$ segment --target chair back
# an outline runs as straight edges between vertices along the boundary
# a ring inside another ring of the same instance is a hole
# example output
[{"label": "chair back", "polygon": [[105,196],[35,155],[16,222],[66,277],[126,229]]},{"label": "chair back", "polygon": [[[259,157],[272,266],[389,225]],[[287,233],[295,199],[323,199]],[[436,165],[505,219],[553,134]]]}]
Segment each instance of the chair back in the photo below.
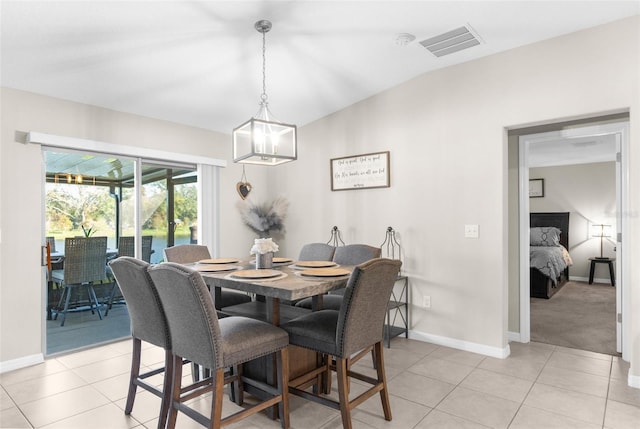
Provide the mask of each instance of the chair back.
[{"label": "chair back", "polygon": [[77,284],[103,280],[106,276],[106,267],[107,237],[74,237],[65,239],[64,284]]},{"label": "chair back", "polygon": [[[135,238],[132,236],[123,236],[119,238],[118,247],[118,256],[126,256],[135,257]],[[142,260],[149,263],[151,262],[152,244],[153,236],[142,236]]]},{"label": "chair back", "polygon": [[131,330],[134,337],[166,349],[170,349],[170,337],[165,314],[157,291],[148,273],[149,263],[129,256],[121,256],[108,263],[125,299],[131,322]]},{"label": "chair back", "polygon": [[223,351],[218,349],[222,343],[221,333],[212,297],[201,275],[195,270],[176,263],[167,262],[149,267],[148,272],[155,285],[167,318],[171,339],[171,347],[174,354],[192,361],[210,369],[219,369],[223,367]]},{"label": "chair back", "polygon": [[186,244],[184,245],[179,245],[167,248],[164,249],[164,258],[166,262],[173,262],[181,264],[192,263],[199,261],[199,260],[211,258],[210,253],[207,246],[194,244]]},{"label": "chair back", "polygon": [[350,245],[340,246],[335,248],[335,252],[333,257],[333,261],[341,265],[357,265],[365,262],[371,259],[380,258],[382,249],[364,244],[352,244]]},{"label": "chair back", "polygon": [[50,248],[50,253],[56,253],[56,248],[55,237],[51,236],[47,236],[46,238],[46,242],[49,244]]},{"label": "chair back", "polygon": [[341,357],[346,357],[378,342],[382,341],[385,317],[387,313],[387,305],[401,266],[402,261],[384,258],[377,258],[356,266],[349,279],[344,295],[338,318],[336,333],[337,350]]},{"label": "chair back", "polygon": [[323,243],[310,243],[303,246],[300,252],[298,259],[300,261],[330,261],[334,258],[335,247],[331,245]]}]

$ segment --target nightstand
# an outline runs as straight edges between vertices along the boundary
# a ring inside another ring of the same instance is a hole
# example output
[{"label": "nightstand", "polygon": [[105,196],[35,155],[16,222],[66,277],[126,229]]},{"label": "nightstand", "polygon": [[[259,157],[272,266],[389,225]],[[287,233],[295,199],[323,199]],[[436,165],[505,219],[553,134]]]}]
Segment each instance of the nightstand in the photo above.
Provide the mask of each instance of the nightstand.
[{"label": "nightstand", "polygon": [[597,257],[593,258],[589,258],[590,262],[589,284],[593,284],[594,273],[596,264],[601,263],[608,264],[611,284],[611,286],[615,286],[615,279],[614,264],[615,258],[600,258]]}]

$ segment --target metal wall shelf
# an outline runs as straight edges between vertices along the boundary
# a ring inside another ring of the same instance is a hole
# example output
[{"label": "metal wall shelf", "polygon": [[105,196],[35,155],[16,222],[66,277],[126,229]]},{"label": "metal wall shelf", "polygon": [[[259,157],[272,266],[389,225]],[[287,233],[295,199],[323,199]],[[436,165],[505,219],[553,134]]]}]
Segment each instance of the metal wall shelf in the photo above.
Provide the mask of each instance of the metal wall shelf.
[{"label": "metal wall shelf", "polygon": [[394,286],[387,310],[387,319],[384,328],[384,341],[387,348],[390,348],[390,342],[392,338],[404,334],[408,339],[408,277],[403,275],[399,275]]}]

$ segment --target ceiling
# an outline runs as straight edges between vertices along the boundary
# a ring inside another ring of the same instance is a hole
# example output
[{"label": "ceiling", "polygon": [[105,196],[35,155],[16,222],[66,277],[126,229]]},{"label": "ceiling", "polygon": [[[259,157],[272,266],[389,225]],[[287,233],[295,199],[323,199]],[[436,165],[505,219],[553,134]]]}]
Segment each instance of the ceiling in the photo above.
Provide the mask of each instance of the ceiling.
[{"label": "ceiling", "polygon": [[[640,1],[349,1],[66,1],[1,1],[1,82],[4,86],[121,111],[227,133],[256,113],[262,88],[262,36],[253,27],[255,20],[266,19],[273,21],[273,29],[266,35],[266,84],[272,113],[279,120],[301,126],[427,72],[640,13]],[[438,59],[418,42],[462,26],[468,26],[481,41],[479,45]],[[411,33],[417,38],[403,47],[395,43],[398,33]]]}]

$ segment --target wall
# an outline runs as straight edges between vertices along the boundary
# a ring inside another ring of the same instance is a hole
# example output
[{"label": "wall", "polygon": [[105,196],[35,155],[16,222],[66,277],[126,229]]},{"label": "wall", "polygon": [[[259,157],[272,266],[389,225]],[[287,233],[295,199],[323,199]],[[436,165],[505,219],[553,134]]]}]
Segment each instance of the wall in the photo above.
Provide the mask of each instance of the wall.
[{"label": "wall", "polygon": [[[338,224],[347,243],[362,242],[378,245],[383,241],[387,225],[395,228],[404,251],[404,271],[411,277],[411,336],[496,356],[507,354],[508,286],[508,265],[517,255],[508,254],[508,207],[507,129],[630,109],[631,165],[640,165],[640,135],[639,38],[640,17],[634,17],[423,75],[299,129],[299,160],[265,172],[257,168],[247,170],[248,180],[258,186],[255,197],[285,195],[291,203],[286,237],[282,244],[283,254],[294,255],[306,241],[327,241],[331,227]],[[1,209],[2,247],[0,251],[2,332],[0,359],[4,361],[40,352],[41,316],[34,303],[41,299],[39,276],[18,267],[38,265],[42,231],[15,225],[39,225],[40,179],[23,171],[39,159],[38,149],[14,143],[14,130],[31,130],[121,143],[128,142],[170,151],[179,140],[181,150],[226,158],[227,136],[96,109],[8,90],[2,90]],[[330,192],[329,159],[384,150],[391,150],[391,188]],[[222,203],[224,208],[222,247],[241,251],[251,236],[235,218],[235,182],[241,177],[241,168],[234,166],[224,170]],[[629,275],[631,318],[631,371],[640,388],[640,272],[636,268]],[[631,168],[628,180],[630,193],[628,219],[631,236],[640,236],[640,170]],[[480,239],[464,239],[464,224],[479,224]],[[630,260],[640,259],[640,243],[630,243]],[[423,295],[432,296],[432,309],[419,308]],[[18,320],[25,322],[8,330],[6,324]]]},{"label": "wall", "polygon": [[[615,230],[616,218],[615,162],[598,163],[553,167],[533,168],[529,170],[530,178],[544,178],[545,196],[541,198],[530,198],[530,212],[547,212],[570,211],[569,240],[569,248],[574,264],[570,269],[570,279],[585,281],[589,278],[589,258],[600,255],[600,240],[590,236],[589,226],[595,224],[611,224]],[[595,275],[596,279],[608,283],[609,277],[606,264],[597,264]],[[605,240],[603,247],[605,257],[615,257],[614,243]]]},{"label": "wall", "polygon": [[[300,159],[277,170],[272,189],[286,189],[292,203],[291,218],[301,220],[290,225],[286,246],[297,249],[303,242],[323,240],[333,225],[339,225],[347,242],[382,243],[386,226],[395,227],[405,255],[403,269],[411,278],[411,335],[493,354],[507,347],[507,319],[518,320],[518,300],[508,295],[508,267],[517,262],[517,253],[508,253],[509,221],[517,211],[509,210],[509,174],[506,130],[603,115],[630,110],[630,166],[640,166],[638,106],[639,18],[635,17],[429,73],[307,125],[300,130]],[[391,151],[391,188],[332,192],[329,180],[329,159],[384,150]],[[640,169],[629,169],[630,209],[626,215],[631,236],[639,236]],[[640,376],[640,322],[631,323],[632,369]],[[633,314],[640,314],[640,273],[633,269],[628,280],[633,292],[629,303]],[[480,239],[464,239],[464,224],[479,224]],[[640,243],[630,243],[630,260],[640,257]],[[431,309],[420,307],[424,295],[431,296]]]}]

